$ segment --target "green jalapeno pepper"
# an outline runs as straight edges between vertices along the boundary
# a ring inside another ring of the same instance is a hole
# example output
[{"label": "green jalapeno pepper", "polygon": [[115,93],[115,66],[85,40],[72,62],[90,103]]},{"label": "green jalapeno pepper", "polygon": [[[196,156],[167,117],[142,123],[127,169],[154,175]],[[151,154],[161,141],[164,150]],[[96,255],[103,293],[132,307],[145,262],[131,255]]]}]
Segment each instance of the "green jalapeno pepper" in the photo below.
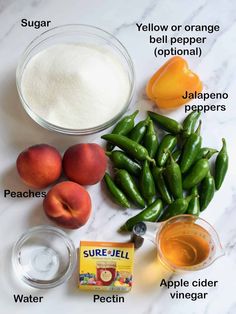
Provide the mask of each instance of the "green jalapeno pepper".
[{"label": "green jalapeno pepper", "polygon": [[169,155],[173,150],[175,147],[177,143],[177,139],[176,136],[175,136],[168,134],[164,136],[158,148],[157,153],[156,159],[157,163],[158,166],[163,167],[168,159]]},{"label": "green jalapeno pepper", "polygon": [[147,149],[146,148],[132,140],[122,135],[116,134],[105,134],[107,135],[103,135],[101,138],[106,140],[117,146],[122,149],[126,152],[131,156],[138,160],[142,161],[147,159],[155,164],[155,160],[149,157]]},{"label": "green jalapeno pepper", "polygon": [[[172,157],[175,162],[178,162],[180,158],[181,154],[181,150],[180,149],[176,149],[172,154]],[[169,155],[168,162],[169,164],[171,162],[171,158]]]},{"label": "green jalapeno pepper", "polygon": [[190,134],[190,135],[187,139],[184,145],[182,155],[181,154],[180,168],[182,173],[186,173],[190,168],[195,161],[201,147],[202,138],[201,138],[200,134],[201,124],[201,120],[195,133]]},{"label": "green jalapeno pepper", "polygon": [[115,202],[125,208],[129,208],[130,206],[130,205],[126,197],[122,191],[118,188],[108,173],[105,173],[104,180],[104,181],[106,184],[107,188],[112,196]]},{"label": "green jalapeno pepper", "polygon": [[132,202],[141,208],[145,207],[145,202],[139,191],[135,182],[131,175],[125,170],[123,169],[119,169],[116,174],[115,179],[117,183],[125,194],[129,197]]},{"label": "green jalapeno pepper", "polygon": [[162,214],[163,212],[163,204],[161,200],[162,199],[157,199],[150,205],[138,214],[135,216],[127,220],[125,224],[120,228],[120,231],[132,231],[133,228],[137,223],[145,221],[148,222],[153,222],[157,221]]},{"label": "green jalapeno pepper", "polygon": [[199,197],[197,186],[194,186],[191,191],[192,198],[189,202],[188,207],[186,213],[189,214],[197,216],[199,216],[200,212],[200,208]]},{"label": "green jalapeno pepper", "polygon": [[127,136],[128,137],[134,141],[138,143],[140,143],[142,140],[146,132],[147,126],[149,122],[150,118],[148,116],[145,120],[138,122],[136,126],[134,126],[134,127]]},{"label": "green jalapeno pepper", "polygon": [[148,199],[147,204],[148,205],[152,204],[157,198],[158,196],[156,193],[155,195]]},{"label": "green jalapeno pepper", "polygon": [[[112,131],[112,134],[117,134],[126,135],[133,129],[134,125],[134,120],[137,115],[139,111],[137,109],[133,114],[129,115],[126,116],[121,119],[116,125]],[[107,151],[111,151],[114,147],[115,146],[110,143],[107,143]]]},{"label": "green jalapeno pepper", "polygon": [[115,150],[111,152],[106,152],[106,154],[111,160],[116,168],[120,169],[124,169],[128,171],[131,175],[138,176],[140,175],[141,170],[141,166],[126,155],[124,152]]},{"label": "green jalapeno pepper", "polygon": [[215,183],[214,179],[209,170],[206,176],[203,180],[200,187],[200,211],[201,211],[205,210],[211,201],[214,195],[215,191]]},{"label": "green jalapeno pepper", "polygon": [[207,174],[209,170],[209,164],[207,159],[205,158],[197,161],[191,168],[184,179],[183,180],[183,188],[187,190],[190,189],[196,185],[197,185],[204,179]]},{"label": "green jalapeno pepper", "polygon": [[166,183],[163,174],[164,169],[163,168],[153,167],[152,172],[153,178],[156,185],[156,188],[164,202],[167,204],[171,204],[172,200],[171,196],[166,185]]},{"label": "green jalapeno pepper", "polygon": [[154,129],[153,121],[151,120],[149,120],[146,133],[144,137],[144,146],[147,150],[151,158],[154,158],[156,154],[158,146],[158,137]]},{"label": "green jalapeno pepper", "polygon": [[183,129],[182,134],[183,138],[187,138],[188,137],[194,132],[195,126],[201,114],[202,113],[195,111],[193,111],[184,119],[183,124]]},{"label": "green jalapeno pepper", "polygon": [[228,169],[228,157],[226,143],[225,139],[223,137],[222,141],[223,145],[222,144],[222,148],[217,156],[215,164],[215,185],[217,190],[219,190],[223,182]]},{"label": "green jalapeno pepper", "polygon": [[187,210],[189,202],[192,198],[192,196],[189,196],[185,198],[180,198],[176,200],[172,203],[166,208],[163,214],[160,218],[163,221],[175,216],[178,215],[184,214]]},{"label": "green jalapeno pepper", "polygon": [[182,125],[173,119],[167,117],[150,111],[148,111],[148,114],[152,120],[156,123],[164,130],[173,134],[177,134],[181,132],[182,130]]},{"label": "green jalapeno pepper", "polygon": [[140,185],[141,193],[145,200],[150,204],[156,194],[156,190],[154,180],[150,169],[149,164],[147,160],[145,160],[143,166],[140,177]]},{"label": "green jalapeno pepper", "polygon": [[175,199],[182,198],[183,196],[182,181],[182,177],[179,165],[175,162],[171,155],[170,156],[171,159],[169,164],[167,165],[165,170],[164,173],[167,180],[168,186],[171,193]]}]

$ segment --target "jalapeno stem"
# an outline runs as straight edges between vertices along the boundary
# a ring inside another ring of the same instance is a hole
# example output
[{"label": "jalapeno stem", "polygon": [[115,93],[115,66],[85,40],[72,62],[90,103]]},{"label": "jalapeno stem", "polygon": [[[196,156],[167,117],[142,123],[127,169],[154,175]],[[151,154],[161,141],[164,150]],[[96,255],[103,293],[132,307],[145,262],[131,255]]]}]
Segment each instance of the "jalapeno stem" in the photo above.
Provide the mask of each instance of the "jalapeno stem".
[{"label": "jalapeno stem", "polygon": [[200,120],[197,128],[195,133],[198,135],[200,135],[202,123],[202,121]]},{"label": "jalapeno stem", "polygon": [[148,156],[145,158],[150,162],[155,166],[156,166],[156,161],[152,158]]}]

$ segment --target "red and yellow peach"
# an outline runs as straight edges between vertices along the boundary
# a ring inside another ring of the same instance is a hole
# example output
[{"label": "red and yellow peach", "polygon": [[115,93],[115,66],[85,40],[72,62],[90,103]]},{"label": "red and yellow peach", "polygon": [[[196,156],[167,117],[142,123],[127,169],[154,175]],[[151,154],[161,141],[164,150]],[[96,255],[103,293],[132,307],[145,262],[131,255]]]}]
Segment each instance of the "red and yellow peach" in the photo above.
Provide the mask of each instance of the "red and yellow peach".
[{"label": "red and yellow peach", "polygon": [[60,153],[53,147],[49,145],[45,144],[38,144],[30,147],[20,153],[17,159],[16,164],[18,172],[22,180],[27,186],[38,189],[44,188],[48,186],[59,178],[61,174],[62,170],[62,159]]},{"label": "red and yellow peach", "polygon": [[74,182],[69,181],[65,181],[55,185],[55,186],[50,189],[45,198],[43,204],[44,210],[47,216],[56,223],[61,226],[65,228],[71,229],[75,229],[79,228],[85,224],[89,218],[91,213],[91,200],[89,194],[83,187],[78,184]]},{"label": "red and yellow peach", "polygon": [[63,169],[65,174],[70,180],[78,183],[82,185],[92,185],[102,180],[103,176],[104,176],[107,165],[107,158],[103,149],[97,144],[89,143],[85,144],[77,144],[72,146],[67,149],[63,157]]}]

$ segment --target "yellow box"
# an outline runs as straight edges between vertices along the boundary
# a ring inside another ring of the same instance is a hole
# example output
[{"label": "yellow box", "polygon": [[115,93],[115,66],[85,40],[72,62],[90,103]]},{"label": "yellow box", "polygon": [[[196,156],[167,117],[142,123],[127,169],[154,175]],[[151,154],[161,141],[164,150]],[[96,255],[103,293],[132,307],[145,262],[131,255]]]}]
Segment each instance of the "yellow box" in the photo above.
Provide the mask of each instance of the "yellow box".
[{"label": "yellow box", "polygon": [[131,290],[133,279],[133,269],[134,247],[133,243],[124,243],[102,242],[94,242],[80,241],[80,252],[79,275],[79,288],[83,290],[121,291],[125,292]]}]

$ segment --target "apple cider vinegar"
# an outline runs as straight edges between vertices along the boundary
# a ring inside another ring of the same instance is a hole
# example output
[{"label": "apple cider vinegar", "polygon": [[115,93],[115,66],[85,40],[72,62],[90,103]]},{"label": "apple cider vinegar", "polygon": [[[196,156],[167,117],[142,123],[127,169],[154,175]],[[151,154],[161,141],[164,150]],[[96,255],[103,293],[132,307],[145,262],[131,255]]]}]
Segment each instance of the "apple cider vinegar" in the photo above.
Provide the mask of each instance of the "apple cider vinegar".
[{"label": "apple cider vinegar", "polygon": [[190,221],[180,221],[170,224],[166,225],[161,231],[159,235],[160,250],[163,256],[169,263],[175,267],[189,267],[197,265],[201,263],[206,260],[209,256],[210,252],[210,246],[211,236],[205,229],[198,225]]}]

